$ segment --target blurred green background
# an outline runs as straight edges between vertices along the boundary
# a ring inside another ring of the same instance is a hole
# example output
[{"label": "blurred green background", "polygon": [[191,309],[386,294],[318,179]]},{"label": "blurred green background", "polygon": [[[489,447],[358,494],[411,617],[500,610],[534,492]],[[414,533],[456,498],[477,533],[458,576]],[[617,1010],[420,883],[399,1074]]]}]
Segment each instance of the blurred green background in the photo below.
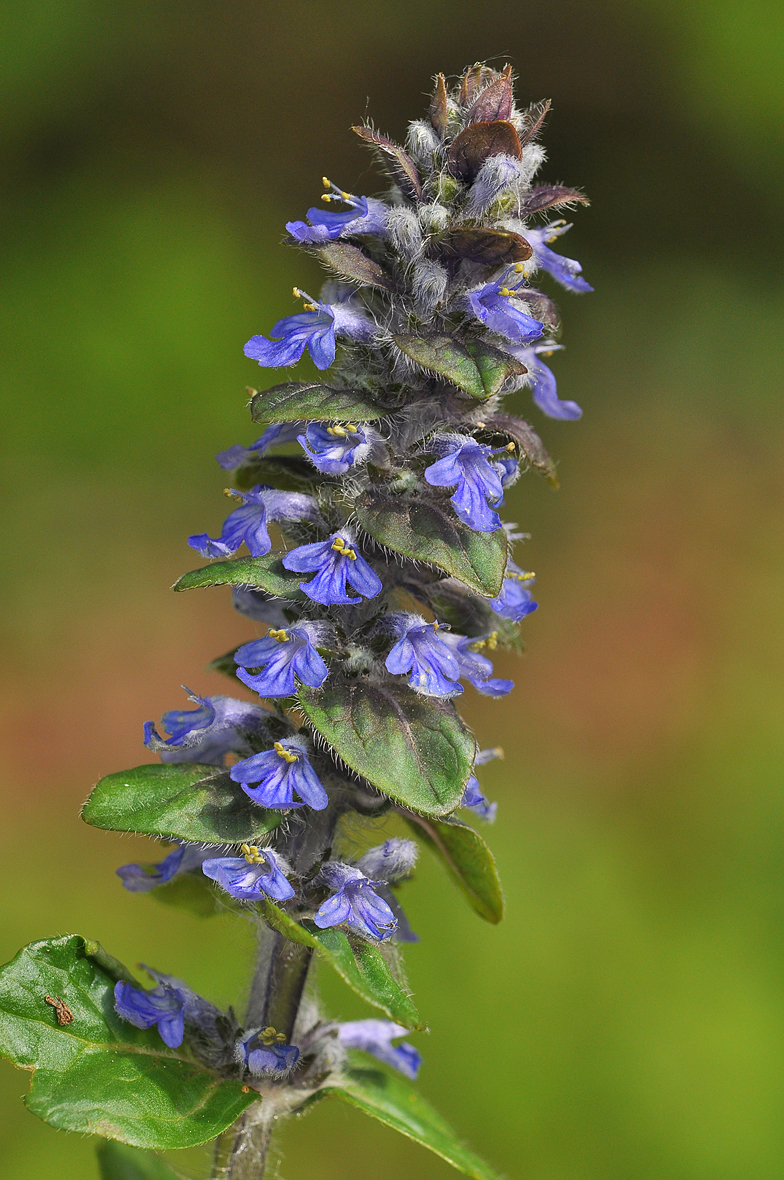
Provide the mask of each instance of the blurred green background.
[{"label": "blurred green background", "polygon": [[[562,395],[585,407],[579,425],[532,418],[561,467],[559,494],[531,473],[516,487],[509,515],[534,534],[524,561],[538,573],[539,612],[525,623],[528,653],[515,667],[516,693],[495,704],[467,693],[466,709],[483,745],[503,743],[507,760],[484,769],[482,783],[501,806],[491,836],[507,891],[508,920],[492,930],[474,918],[427,855],[406,903],[423,940],[407,954],[412,987],[434,1032],[416,1040],[425,1056],[421,1088],[477,1148],[511,1178],[552,1180],[779,1180],[784,1170],[784,762],[783,605],[784,431],[780,370],[784,8],[773,0],[587,0],[273,3],[246,0],[5,0],[0,88],[1,192],[6,238],[0,280],[3,391],[3,744],[0,960],[34,938],[73,932],[100,939],[118,957],[182,975],[218,1003],[234,1000],[247,974],[251,934],[228,918],[201,922],[122,891],[113,868],[146,852],[145,842],[99,833],[80,824],[77,808],[98,776],[144,760],[140,723],[182,703],[181,682],[205,693],[226,688],[205,662],[253,633],[220,590],[175,598],[166,588],[195,561],[185,535],[217,527],[226,511],[214,451],[256,437],[245,410],[245,384],[280,379],[244,360],[242,343],[294,309],[290,287],[317,283],[315,268],[282,245],[283,225],[315,201],[323,172],[354,191],[374,193],[381,184],[347,127],[367,113],[395,138],[423,108],[431,76],[487,57],[515,64],[522,101],[553,98],[543,179],[584,186],[593,201],[567,239],[598,293],[561,299],[568,351],[555,360]],[[447,1165],[347,1108],[325,1105],[284,1132],[280,1144],[285,1180],[447,1178]],[[92,1143],[45,1127],[21,1106],[28,1078],[0,1062],[2,1176],[8,1180],[96,1180]],[[371,1014],[326,975],[323,984],[332,1015]],[[192,1154],[180,1164],[192,1176],[204,1163]]]}]

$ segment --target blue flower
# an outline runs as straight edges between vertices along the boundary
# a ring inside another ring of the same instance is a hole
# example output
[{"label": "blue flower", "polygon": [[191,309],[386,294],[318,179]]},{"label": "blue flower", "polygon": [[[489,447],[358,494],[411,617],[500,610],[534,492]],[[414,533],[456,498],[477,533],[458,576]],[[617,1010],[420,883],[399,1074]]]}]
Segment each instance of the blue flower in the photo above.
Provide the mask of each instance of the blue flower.
[{"label": "blue flower", "polygon": [[458,664],[460,677],[469,681],[477,691],[487,696],[498,697],[508,694],[514,686],[514,681],[492,678],[493,666],[490,660],[478,653],[486,646],[491,650],[495,648],[497,640],[496,632],[484,637],[472,638],[449,633],[443,636],[443,642],[452,652]]},{"label": "blue flower", "polygon": [[[495,820],[497,809],[497,802],[489,803],[481,790],[477,777],[472,773],[468,780],[461,803],[461,806],[472,811],[490,824]],[[491,760],[503,757],[503,750],[499,747],[478,751],[475,759],[474,766],[482,765]]]},{"label": "blue flower", "polygon": [[503,487],[498,466],[490,461],[488,457],[506,449],[495,450],[470,437],[456,434],[443,434],[434,436],[429,445],[430,449],[443,456],[425,470],[424,477],[432,486],[458,487],[450,499],[460,520],[476,531],[491,532],[501,527],[501,520],[494,508],[503,499]]},{"label": "blue flower", "polygon": [[[369,317],[346,300],[337,304],[326,304],[312,300],[305,304],[305,311],[279,320],[273,327],[271,335],[281,338],[273,341],[259,335],[254,336],[244,347],[245,355],[266,367],[287,367],[297,363],[307,346],[316,368],[324,370],[334,362],[336,350],[336,334],[355,341],[369,342],[375,331],[375,324]],[[295,287],[295,296],[301,294]]]},{"label": "blue flower", "polygon": [[370,428],[347,423],[328,427],[318,423],[311,423],[303,434],[298,435],[298,441],[317,469],[326,474],[337,475],[344,474],[353,466],[358,466],[366,461],[380,440],[380,436]]},{"label": "blue flower", "polygon": [[312,497],[300,493],[279,491],[263,485],[257,485],[248,492],[237,492],[232,489],[227,490],[227,494],[240,501],[243,506],[231,513],[225,521],[219,538],[214,539],[205,534],[193,535],[188,538],[188,544],[207,558],[232,556],[240,547],[244,541],[251,555],[257,557],[266,555],[271,550],[271,542],[267,528],[268,521],[314,519],[318,518],[318,510]]},{"label": "blue flower", "polygon": [[241,844],[242,855],[237,857],[230,856],[207,859],[202,864],[202,873],[215,881],[232,896],[239,899],[257,901],[267,896],[277,900],[286,900],[296,893],[279,866],[279,859],[275,852],[259,848],[255,845]]},{"label": "blue flower", "polygon": [[521,570],[510,557],[507,562],[502,589],[499,595],[489,602],[495,612],[515,622],[519,622],[538,608],[538,603],[534,601],[528,587],[535,582],[534,574]]},{"label": "blue flower", "polygon": [[[255,802],[267,808],[296,808],[307,804],[316,810],[323,810],[328,805],[328,795],[310,763],[307,752],[307,744],[300,738],[296,737],[274,742],[273,748],[254,755],[233,765],[229,773],[232,780],[241,784],[244,791]],[[303,802],[294,802],[295,791]]]},{"label": "blue flower", "polygon": [[321,243],[337,238],[371,234],[383,235],[386,229],[387,207],[383,201],[362,196],[358,197],[339,189],[324,177],[324,185],[333,191],[321,195],[323,201],[328,202],[341,200],[350,206],[346,211],[334,212],[316,207],[309,209],[306,215],[311,224],[300,221],[286,223],[286,229],[297,241],[310,244]]},{"label": "blue flower", "polygon": [[422,1060],[421,1055],[411,1044],[404,1042],[396,1047],[391,1044],[393,1040],[405,1035],[408,1030],[404,1027],[389,1021],[368,1019],[358,1021],[342,1023],[337,1026],[337,1035],[339,1040],[346,1048],[362,1050],[394,1068],[411,1080],[416,1080]]},{"label": "blue flower", "polygon": [[192,990],[186,983],[177,977],[159,972],[144,964],[140,964],[144,971],[154,979],[159,985],[177,992],[182,998],[184,1003],[183,1014],[184,1022],[202,1034],[201,1038],[211,1042],[219,1051],[221,1056],[225,1056],[226,1049],[224,1035],[228,1017],[217,1007]]},{"label": "blue flower", "polygon": [[126,889],[133,892],[146,892],[159,885],[167,882],[177,875],[198,868],[211,853],[202,845],[182,843],[166,856],[164,860],[156,864],[146,864],[132,863],[119,867],[116,871]]},{"label": "blue flower", "polygon": [[397,919],[388,904],[372,888],[377,882],[369,879],[356,867],[335,861],[323,864],[319,878],[335,891],[321,906],[314,916],[313,922],[321,929],[337,926],[345,923],[354,931],[367,937],[379,940],[389,938],[397,928]]},{"label": "blue flower", "polygon": [[135,987],[124,980],[115,984],[115,1009],[122,1018],[139,1028],[147,1029],[156,1024],[163,1042],[172,1049],[183,1043],[185,998],[180,990],[164,983],[149,991]]},{"label": "blue flower", "polygon": [[513,279],[514,271],[508,271],[502,278],[468,293],[467,299],[472,311],[477,318],[490,329],[512,341],[527,343],[540,337],[543,331],[544,325],[516,306],[513,301],[516,293],[515,284],[520,285],[523,281],[517,273]]},{"label": "blue flower", "polygon": [[[287,629],[271,630],[265,638],[242,645],[235,653],[235,661],[240,666],[237,672],[238,678],[261,696],[272,698],[293,695],[297,688],[297,678],[310,687],[319,687],[328,676],[328,667],[316,649],[315,644],[325,642],[329,631],[323,624],[302,621]],[[255,673],[248,672],[247,668],[257,668],[262,670]]]},{"label": "blue flower", "polygon": [[547,272],[568,290],[577,293],[586,293],[595,290],[581,277],[582,267],[578,261],[559,255],[549,248],[549,244],[570,229],[571,225],[564,222],[555,222],[548,225],[526,230],[526,238],[533,249],[535,265]]},{"label": "blue flower", "polygon": [[201,698],[185,689],[190,698],[198,707],[193,710],[172,710],[163,715],[162,724],[171,736],[162,740],[152,721],[146,722],[144,728],[145,746],[167,763],[187,761],[223,765],[227,753],[248,754],[253,747],[248,742],[248,736],[258,737],[264,733],[264,719],[270,712],[259,705],[223,696]]},{"label": "blue flower", "polygon": [[458,682],[460,671],[459,663],[442,636],[449,628],[435,623],[428,623],[419,615],[395,612],[387,616],[386,622],[398,637],[398,642],[393,646],[386,659],[386,669],[393,674],[404,674],[410,672],[409,686],[421,695],[451,697],[462,693],[462,687]]},{"label": "blue flower", "polygon": [[242,1038],[237,1041],[234,1052],[235,1061],[252,1075],[258,1077],[273,1075],[279,1078],[291,1071],[298,1061],[300,1054],[298,1047],[285,1043],[285,1035],[270,1027],[246,1031]]},{"label": "blue flower", "polygon": [[286,569],[298,572],[316,572],[316,576],[310,582],[300,582],[300,589],[312,600],[323,605],[341,604],[348,605],[357,605],[362,599],[348,595],[348,585],[365,598],[373,598],[384,588],[381,580],[357,550],[356,545],[350,533],[345,530],[334,534],[327,540],[298,547],[284,556],[283,564]]},{"label": "blue flower", "polygon": [[551,418],[562,420],[578,420],[582,415],[582,410],[574,401],[558,399],[556,380],[551,370],[540,360],[540,356],[547,356],[563,347],[551,341],[546,341],[529,348],[510,347],[510,352],[524,363],[529,371],[523,381],[532,386],[533,401],[545,415]]},{"label": "blue flower", "polygon": [[258,439],[247,448],[240,445],[233,446],[217,454],[216,459],[218,463],[223,469],[232,470],[251,460],[263,456],[271,447],[281,445],[295,441],[303,426],[302,422],[296,421],[288,423],[277,423],[269,426]]}]

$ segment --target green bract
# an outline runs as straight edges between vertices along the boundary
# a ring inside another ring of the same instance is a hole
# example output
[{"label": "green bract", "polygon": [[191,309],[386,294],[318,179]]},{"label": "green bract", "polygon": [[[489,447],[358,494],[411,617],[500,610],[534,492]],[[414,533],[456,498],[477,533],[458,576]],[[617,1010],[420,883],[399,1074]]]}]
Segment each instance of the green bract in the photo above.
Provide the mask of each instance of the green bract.
[{"label": "green bract", "polygon": [[280,811],[266,811],[253,803],[225,771],[213,766],[183,763],[145,765],[105,777],[94,788],[82,811],[82,818],[94,827],[201,843],[236,843],[255,840],[281,823]]},{"label": "green bract", "polygon": [[411,809],[429,815],[443,815],[454,810],[459,804],[472,769],[476,748],[475,740],[457,714],[451,702],[424,698],[402,684],[327,683],[321,689],[301,688],[299,698],[308,720],[348,767],[393,799]]},{"label": "green bract", "polygon": [[321,930],[311,922],[297,922],[272,902],[267,900],[263,906],[263,912],[271,926],[291,941],[314,949],[321,960],[329,964],[353,990],[368,1002],[398,1023],[415,1030],[426,1030],[412,1001],[392,972],[380,949],[364,940],[348,936],[340,930],[332,929]]},{"label": "green bract", "polygon": [[427,499],[367,494],[355,504],[356,518],[363,528],[375,541],[396,553],[413,560],[427,563],[456,578],[481,595],[492,597],[498,594],[502,586],[507,554],[506,536],[502,528],[490,533],[476,532],[458,519],[448,501],[436,502]]}]

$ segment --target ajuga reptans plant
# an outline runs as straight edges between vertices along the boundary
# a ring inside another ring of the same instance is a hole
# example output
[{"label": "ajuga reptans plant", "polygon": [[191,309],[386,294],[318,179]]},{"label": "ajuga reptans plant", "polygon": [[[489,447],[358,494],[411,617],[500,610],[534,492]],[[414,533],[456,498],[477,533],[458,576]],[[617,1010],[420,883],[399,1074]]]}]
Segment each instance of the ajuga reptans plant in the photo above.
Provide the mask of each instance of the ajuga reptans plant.
[{"label": "ajuga reptans plant", "polygon": [[[84,807],[84,819],[97,827],[149,835],[174,846],[156,862],[118,868],[122,885],[205,914],[231,910],[258,926],[258,956],[245,1009],[222,1011],[181,980],[148,966],[143,984],[98,944],[74,935],[31,944],[1,971],[2,1052],[35,1074],[27,1106],[58,1128],[100,1135],[103,1176],[169,1176],[168,1165],[144,1153],[216,1141],[212,1176],[240,1180],[263,1176],[273,1126],[325,1097],[348,1102],[436,1152],[471,1177],[493,1176],[411,1087],[420,1067],[420,1050],[402,1037],[425,1028],[406,985],[399,950],[413,935],[397,895],[424,844],[441,859],[477,914],[492,923],[502,918],[502,895],[491,852],[468,818],[492,821],[496,807],[483,796],[476,769],[501,751],[481,750],[455,707],[466,688],[501,698],[514,686],[493,673],[493,652],[518,646],[518,624],[533,610],[532,575],[518,563],[522,534],[499,516],[507,490],[527,467],[554,481],[554,468],[535,431],[506,405],[531,399],[549,418],[578,419],[580,407],[559,397],[546,357],[558,348],[558,309],[537,284],[542,273],[574,292],[589,291],[578,264],[553,248],[569,226],[554,213],[586,199],[575,189],[532,183],[545,155],[538,138],[550,103],[519,109],[514,103],[511,71],[475,66],[450,90],[439,74],[427,119],[411,123],[405,149],[367,125],[354,128],[382,163],[392,186],[382,198],[353,195],[324,180],[323,204],[286,227],[289,239],[321,262],[329,276],[318,298],[294,289],[303,306],[248,342],[244,353],[265,368],[290,368],[307,352],[323,376],[252,392],[250,416],[265,427],[256,442],[219,453],[234,506],[217,537],[192,535],[188,544],[211,563],[179,579],[175,591],[231,584],[236,610],[267,629],[212,664],[230,678],[232,695],[198,696],[145,727],[145,746],[160,761],[102,779]],[[377,1013],[370,1019],[338,1024],[322,1013],[315,991],[314,962],[333,968]]]}]

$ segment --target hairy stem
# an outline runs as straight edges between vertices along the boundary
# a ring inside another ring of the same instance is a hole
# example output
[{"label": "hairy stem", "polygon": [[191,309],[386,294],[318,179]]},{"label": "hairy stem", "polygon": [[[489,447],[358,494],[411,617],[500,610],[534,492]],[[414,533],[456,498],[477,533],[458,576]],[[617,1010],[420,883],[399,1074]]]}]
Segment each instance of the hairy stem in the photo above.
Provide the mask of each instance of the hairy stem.
[{"label": "hairy stem", "polygon": [[[290,1041],[293,1033],[312,955],[311,949],[292,942],[268,928],[261,928],[256,967],[251,985],[246,1022],[247,1027],[271,1025]],[[214,1180],[263,1180],[271,1135],[272,1117],[265,1117],[265,1107],[272,1106],[274,1089],[271,1085],[271,1092],[252,1107],[217,1140],[212,1176]]]}]

